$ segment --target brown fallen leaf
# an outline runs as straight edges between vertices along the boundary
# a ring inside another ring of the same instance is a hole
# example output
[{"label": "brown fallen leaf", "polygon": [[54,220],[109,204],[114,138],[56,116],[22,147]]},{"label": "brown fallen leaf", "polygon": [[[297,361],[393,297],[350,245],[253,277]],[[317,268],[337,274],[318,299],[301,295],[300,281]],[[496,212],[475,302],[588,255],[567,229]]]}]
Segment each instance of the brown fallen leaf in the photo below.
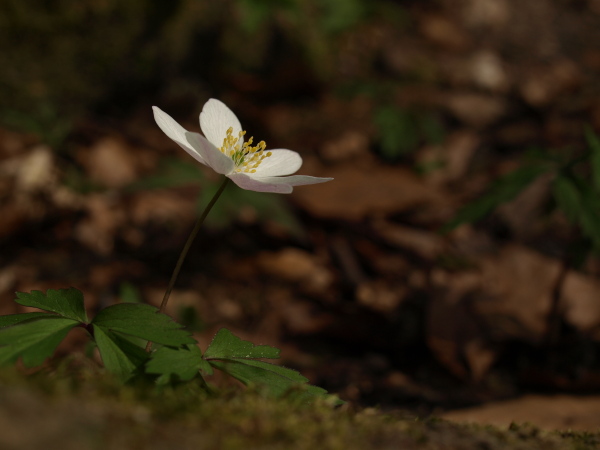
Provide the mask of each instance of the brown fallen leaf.
[{"label": "brown fallen leaf", "polygon": [[524,247],[516,245],[507,245],[495,256],[485,257],[480,261],[481,277],[481,288],[484,294],[473,301],[473,307],[488,326],[488,332],[498,340],[517,339],[533,343],[540,342],[547,330],[547,320],[551,304],[551,294],[560,266],[559,262]]},{"label": "brown fallen leaf", "polygon": [[481,143],[481,138],[478,134],[471,131],[463,130],[450,134],[441,145],[428,145],[422,148],[418,153],[418,158],[419,164],[423,167],[435,167],[435,169],[426,172],[425,179],[434,185],[439,186],[445,183],[459,180],[466,175],[472,160],[472,158]]},{"label": "brown fallen leaf", "polygon": [[439,257],[446,247],[443,237],[437,233],[429,232],[425,230],[395,224],[381,220],[373,221],[373,227],[378,234],[387,242],[395,247],[406,249],[415,253],[424,259],[432,261]]},{"label": "brown fallen leaf", "polygon": [[379,216],[402,212],[420,206],[431,204],[442,199],[440,194],[411,171],[405,168],[376,165],[369,167],[358,167],[353,166],[333,167],[326,171],[327,175],[335,179],[331,182],[317,186],[304,186],[300,189],[296,189],[292,195],[295,200],[312,215],[322,218],[358,221],[370,216]]},{"label": "brown fallen leaf", "polygon": [[137,166],[135,158],[131,148],[122,139],[113,137],[106,137],[96,142],[91,148],[80,150],[77,155],[81,163],[85,168],[91,179],[104,186],[112,188],[117,188],[122,187],[134,181],[137,176]]},{"label": "brown fallen leaf", "polygon": [[381,280],[362,282],[356,289],[356,298],[358,303],[372,310],[384,313],[389,313],[396,310],[407,294],[407,287],[400,285],[391,285]]},{"label": "brown fallen leaf", "polygon": [[162,224],[171,222],[174,223],[188,223],[192,221],[195,216],[196,203],[195,199],[183,197],[176,192],[169,190],[153,190],[149,191],[139,192],[132,198],[128,209],[128,213],[132,222],[137,225],[145,225],[151,223],[157,223]]},{"label": "brown fallen leaf", "polygon": [[368,152],[369,140],[367,134],[352,130],[350,130],[343,133],[336,138],[325,142],[322,147],[320,154],[325,160],[334,162],[346,160]]},{"label": "brown fallen leaf", "polygon": [[561,304],[561,308],[564,312],[566,321],[582,332],[591,334],[595,340],[600,339],[600,281],[592,277],[572,271],[567,274],[565,279],[562,291]]},{"label": "brown fallen leaf", "polygon": [[107,255],[112,251],[114,243],[118,230],[126,221],[126,213],[124,209],[124,205],[117,202],[109,194],[89,194],[87,198],[85,205],[89,216],[77,223],[75,230],[75,237],[86,246],[100,254]]},{"label": "brown fallen leaf", "polygon": [[472,44],[470,37],[457,23],[453,22],[450,18],[435,14],[422,16],[419,26],[420,31],[426,39],[446,50],[459,52],[468,49]]},{"label": "brown fallen leaf", "polygon": [[482,128],[490,125],[496,122],[507,114],[509,110],[509,105],[503,97],[470,92],[455,92],[448,95],[444,103],[446,108],[456,117],[467,124],[476,128]]},{"label": "brown fallen leaf", "polygon": [[567,59],[559,59],[549,64],[536,66],[531,68],[527,68],[520,86],[521,95],[529,104],[535,107],[544,107],[555,101],[559,95],[577,88],[580,84],[582,79],[582,75],[577,64]]},{"label": "brown fallen leaf", "polygon": [[326,290],[333,281],[333,277],[328,269],[318,257],[308,252],[295,248],[289,247],[276,252],[261,252],[258,256],[257,262],[260,268],[265,272],[271,275],[284,280],[296,283],[303,283],[305,288],[313,290],[322,291]]}]

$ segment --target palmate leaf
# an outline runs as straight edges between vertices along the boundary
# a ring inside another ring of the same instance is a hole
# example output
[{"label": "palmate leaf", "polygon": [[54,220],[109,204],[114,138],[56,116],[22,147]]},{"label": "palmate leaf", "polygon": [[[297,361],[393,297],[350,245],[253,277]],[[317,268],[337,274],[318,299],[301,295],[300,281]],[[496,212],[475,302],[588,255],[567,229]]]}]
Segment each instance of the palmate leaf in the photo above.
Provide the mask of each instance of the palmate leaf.
[{"label": "palmate leaf", "polygon": [[159,384],[166,384],[177,379],[180,381],[188,381],[194,378],[200,370],[210,375],[212,374],[212,368],[209,363],[202,358],[202,353],[198,346],[190,344],[182,347],[175,347],[163,346],[155,351],[146,365],[146,373],[160,375],[156,381]]},{"label": "palmate leaf", "polygon": [[99,312],[93,320],[92,324],[108,331],[118,332],[165,345],[177,346],[196,343],[189,332],[183,329],[181,325],[173,321],[172,318],[164,314],[158,313],[158,309],[150,305],[140,304],[123,303],[107,307]]},{"label": "palmate leaf", "polygon": [[276,348],[265,345],[255,345],[251,342],[243,340],[235,336],[232,332],[222,327],[215,336],[206,351],[204,357],[206,359],[230,359],[234,358],[239,359],[257,359],[261,358],[270,359],[278,359],[280,356],[280,350]]},{"label": "palmate leaf", "polygon": [[20,356],[25,367],[33,367],[42,364],[44,360],[52,355],[55,349],[71,329],[79,325],[78,321],[71,319],[63,318],[48,314],[43,317],[21,322],[15,325],[0,329],[0,365],[14,364]]},{"label": "palmate leaf", "polygon": [[0,328],[2,328],[18,324],[19,323],[34,319],[45,317],[56,317],[44,312],[33,312],[29,313],[13,314],[10,315],[0,316]]},{"label": "palmate leaf", "polygon": [[58,314],[65,317],[84,323],[88,323],[88,321],[84,305],[84,301],[82,292],[74,288],[54,290],[50,289],[45,293],[35,290],[29,293],[17,292],[17,297],[16,302],[24,306],[33,307]]},{"label": "palmate leaf", "polygon": [[327,395],[327,391],[318,387],[307,385],[308,379],[296,371],[269,363],[257,360],[259,358],[265,358],[274,359],[279,357],[279,349],[264,345],[255,345],[249,341],[245,341],[235,336],[229,330],[222,328],[216,335],[203,357],[212,366],[224,372],[237,379],[246,385],[258,385],[266,389],[266,391],[274,395],[279,396],[297,389],[297,395],[307,399],[311,397]]},{"label": "palmate leaf", "polygon": [[[287,368],[263,361],[251,360],[227,360],[208,360],[212,365],[220,370],[222,370],[239,379],[247,385],[257,379],[261,379],[265,382],[272,377],[277,382],[281,379],[291,383],[307,383],[309,380],[298,372]],[[252,376],[252,374],[260,374],[257,376]]]},{"label": "palmate leaf", "polygon": [[142,366],[149,356],[144,349],[136,345],[130,341],[98,325],[93,326],[95,340],[105,367],[119,378],[126,380],[134,374],[135,370]]},{"label": "palmate leaf", "polygon": [[257,385],[263,387],[266,391],[275,396],[281,396],[287,393],[292,392],[299,396],[308,400],[312,397],[327,395],[327,391],[319,387],[306,384],[309,381],[297,371],[266,362],[254,360],[230,360],[209,360],[211,365],[237,379],[247,386],[252,385]]}]

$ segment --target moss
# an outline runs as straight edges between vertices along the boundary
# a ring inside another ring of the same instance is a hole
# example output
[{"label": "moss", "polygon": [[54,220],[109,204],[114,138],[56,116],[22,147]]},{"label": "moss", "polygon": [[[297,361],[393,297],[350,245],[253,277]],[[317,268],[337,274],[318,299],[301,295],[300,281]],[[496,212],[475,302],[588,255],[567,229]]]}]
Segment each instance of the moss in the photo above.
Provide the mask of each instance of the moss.
[{"label": "moss", "polygon": [[349,405],[335,409],[324,400],[307,406],[290,399],[272,399],[255,392],[230,388],[216,394],[208,394],[199,384],[191,383],[159,390],[147,383],[123,386],[101,371],[88,367],[73,372],[65,368],[24,376],[13,370],[0,372],[0,447],[85,449],[106,448],[214,448],[237,449],[248,448],[345,449],[360,448],[397,449],[578,449],[595,448],[600,438],[598,433],[548,432],[526,425],[512,425],[508,430],[488,426],[457,424],[434,418],[422,420],[399,413],[390,414],[371,408],[354,411]]}]

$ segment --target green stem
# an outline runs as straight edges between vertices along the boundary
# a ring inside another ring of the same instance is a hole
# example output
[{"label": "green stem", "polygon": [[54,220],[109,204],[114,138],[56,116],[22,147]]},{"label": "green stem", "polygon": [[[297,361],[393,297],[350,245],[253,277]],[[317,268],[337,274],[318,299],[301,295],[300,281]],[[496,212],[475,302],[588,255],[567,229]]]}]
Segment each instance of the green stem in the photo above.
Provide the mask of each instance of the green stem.
[{"label": "green stem", "polygon": [[[229,182],[229,178],[225,178],[223,182],[209,203],[196,223],[183,248],[174,269],[166,291],[160,306],[159,312],[164,313],[172,290],[180,272],[181,268],[189,250],[205,219]],[[152,342],[147,342],[146,351],[150,351],[152,346]]]}]

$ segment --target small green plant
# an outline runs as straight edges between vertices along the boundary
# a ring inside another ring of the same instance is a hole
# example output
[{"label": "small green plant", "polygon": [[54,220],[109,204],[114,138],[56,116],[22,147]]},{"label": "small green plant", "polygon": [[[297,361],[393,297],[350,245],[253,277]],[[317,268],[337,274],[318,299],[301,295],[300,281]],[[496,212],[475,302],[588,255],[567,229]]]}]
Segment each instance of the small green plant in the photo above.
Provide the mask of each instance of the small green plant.
[{"label": "small green plant", "polygon": [[385,105],[376,110],[373,117],[373,121],[378,131],[380,144],[380,151],[383,157],[389,160],[395,160],[411,152],[415,151],[418,145],[423,141],[434,143],[438,143],[442,141],[444,132],[441,124],[434,115],[421,112],[417,112],[403,109],[393,105]]},{"label": "small green plant", "polygon": [[[252,137],[244,143],[244,133],[236,116],[220,101],[211,99],[206,104],[201,115],[201,126],[206,137],[185,130],[169,116],[157,108],[153,109],[160,128],[199,162],[208,166],[226,177],[202,213],[182,250],[159,308],[137,302],[112,305],[101,310],[90,321],[85,310],[83,294],[75,288],[17,293],[16,303],[45,311],[0,316],[0,365],[14,364],[20,359],[25,367],[39,366],[54,353],[55,349],[72,329],[79,327],[87,332],[97,347],[104,367],[124,382],[137,377],[152,377],[158,385],[183,382],[213,374],[213,369],[217,369],[248,385],[255,385],[268,393],[278,396],[289,393],[307,400],[328,394],[324,389],[306,384],[308,380],[296,371],[269,363],[262,360],[279,358],[279,349],[264,345],[254,345],[235,336],[228,330],[223,328],[218,332],[205,352],[201,351],[191,333],[164,313],[172,290],[188,251],[204,220],[231,180],[243,189],[261,192],[290,193],[294,186],[326,182],[331,179],[291,174],[300,168],[302,160],[296,152],[283,149],[265,151],[266,144],[262,141],[252,147]],[[130,286],[122,286],[123,298],[135,301],[140,299],[137,291]]]},{"label": "small green plant", "polygon": [[577,231],[578,238],[584,242],[583,247],[589,250],[600,250],[600,139],[588,128],[585,133],[587,148],[581,155],[570,156],[570,152],[555,153],[536,151],[530,153],[528,160],[517,169],[495,181],[486,193],[460,210],[452,220],[443,227],[443,231],[449,231],[464,223],[475,223],[490,214],[501,204],[511,201],[534,181],[543,175],[551,175],[551,180],[549,193],[550,203],[548,211],[559,210]]},{"label": "small green plant", "polygon": [[530,153],[529,158],[521,167],[495,181],[485,194],[460,210],[451,221],[442,228],[442,232],[447,232],[462,224],[477,222],[491,213],[500,205],[512,200],[540,176],[549,176],[550,180],[548,195],[549,203],[546,209],[549,213],[560,211],[572,228],[565,243],[561,260],[561,268],[557,274],[552,293],[552,302],[548,316],[545,343],[551,345],[557,342],[561,327],[561,309],[560,304],[563,285],[568,272],[579,267],[591,253],[600,251],[600,139],[591,129],[585,129],[586,150],[582,153],[574,156],[570,151],[559,153],[535,151]]},{"label": "small green plant", "polygon": [[[86,330],[98,349],[105,367],[119,379],[126,381],[136,376],[152,376],[159,385],[188,381],[195,378],[213,374],[213,369],[221,370],[247,385],[264,386],[266,391],[275,395],[282,395],[293,389],[307,398],[325,395],[326,391],[315,386],[304,385],[308,380],[296,371],[262,361],[279,358],[279,349],[264,345],[256,346],[233,335],[229,330],[222,328],[203,354],[191,334],[168,316],[158,312],[158,308],[146,304],[122,303],[103,308],[91,321],[87,316],[82,292],[74,288],[43,291],[18,292],[16,302],[21,305],[40,309],[44,311],[0,316],[0,365],[14,364],[20,357],[24,366],[29,368],[40,365],[53,354],[58,345],[72,329],[80,327]],[[143,349],[150,340],[156,348],[151,354]]]}]

